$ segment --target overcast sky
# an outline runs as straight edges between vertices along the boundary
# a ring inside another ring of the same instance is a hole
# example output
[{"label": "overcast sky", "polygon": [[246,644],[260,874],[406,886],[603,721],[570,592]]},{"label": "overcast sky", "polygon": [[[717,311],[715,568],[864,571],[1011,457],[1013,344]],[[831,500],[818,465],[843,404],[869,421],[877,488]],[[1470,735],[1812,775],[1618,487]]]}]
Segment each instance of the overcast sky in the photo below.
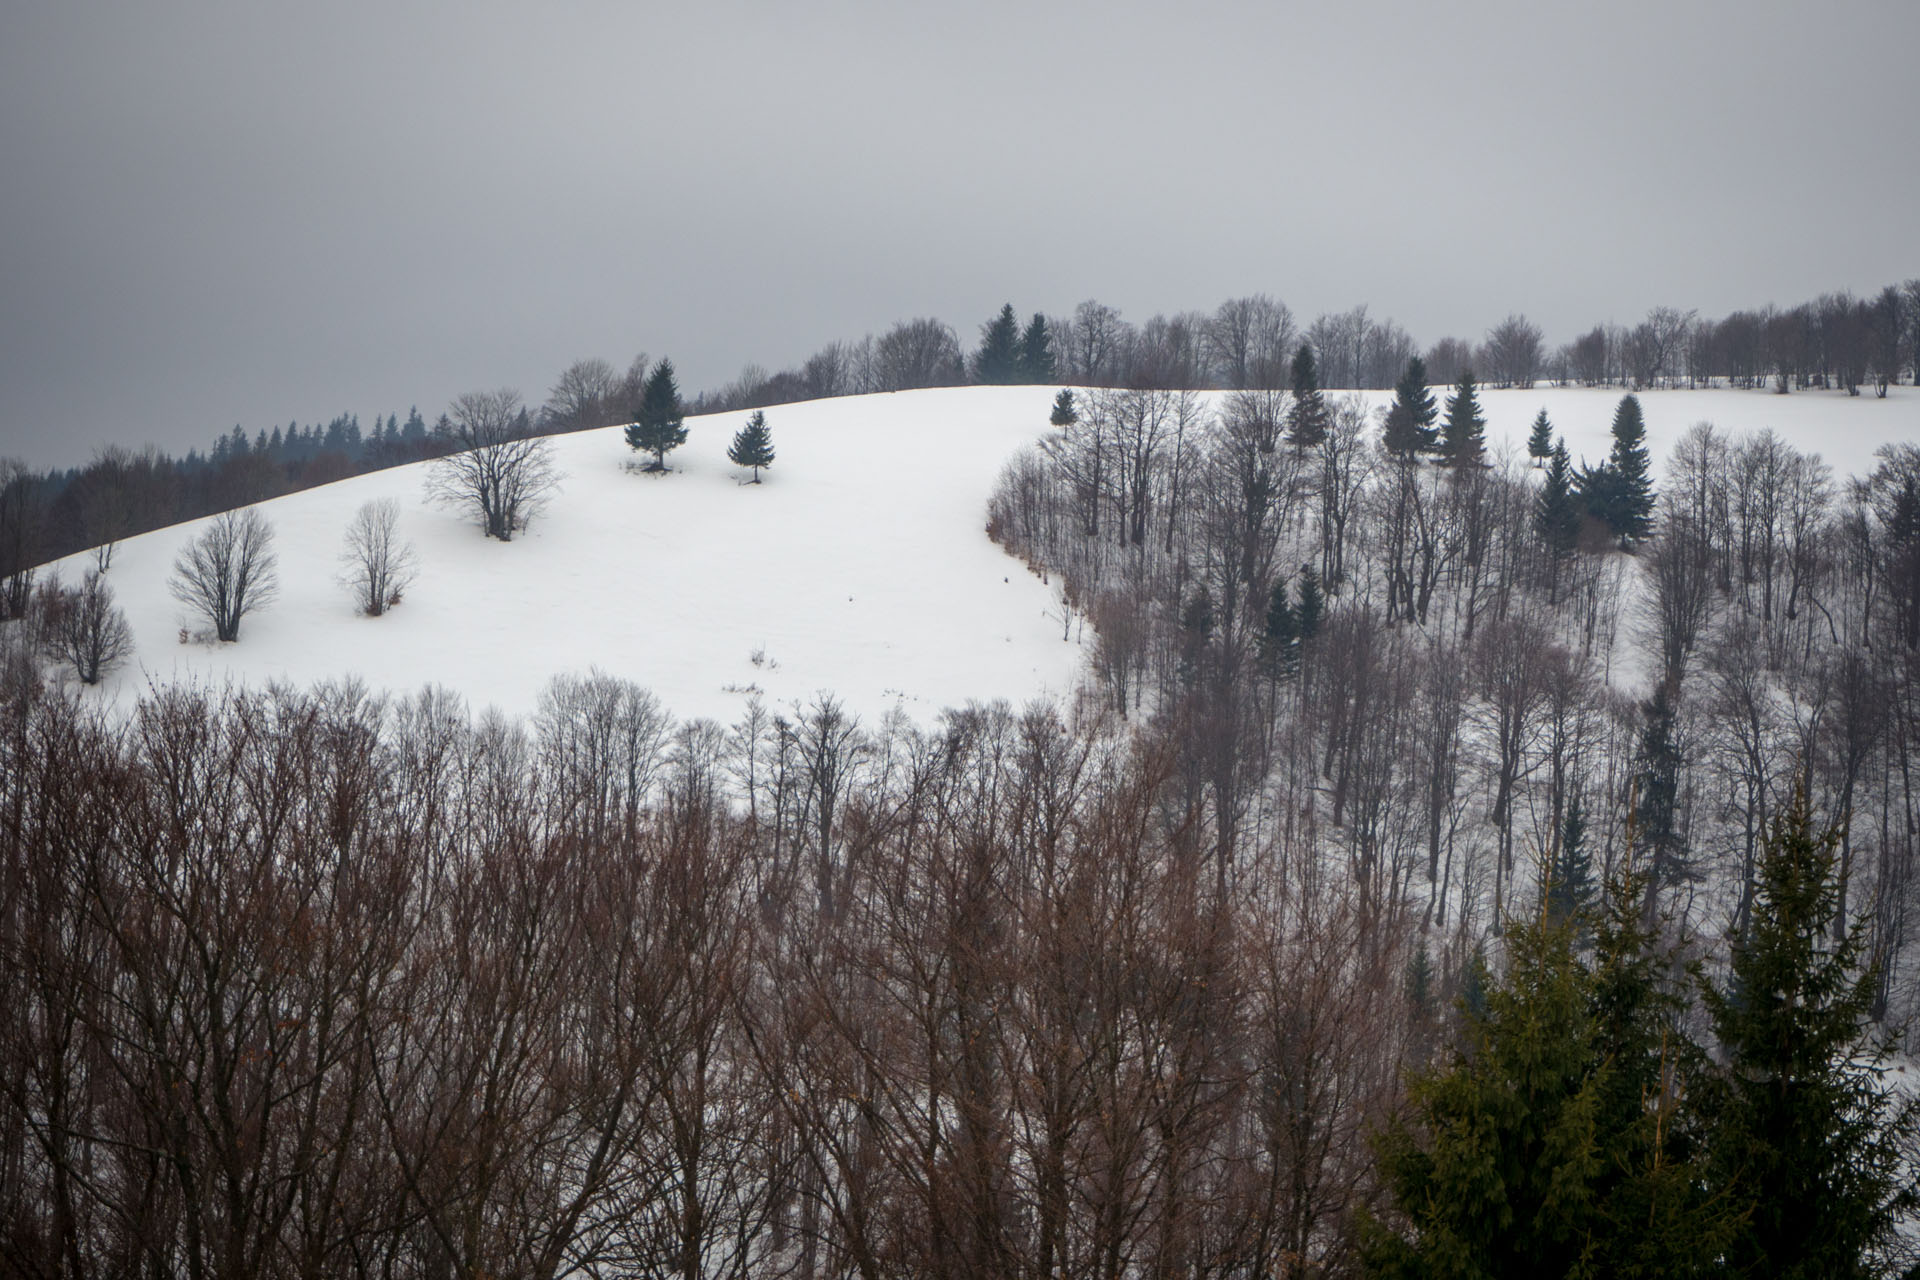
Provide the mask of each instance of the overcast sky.
[{"label": "overcast sky", "polygon": [[1670,303],[1711,313],[1920,276],[1920,5],[1911,0],[1552,3],[903,3],[899,0],[496,3],[13,0],[0,6],[0,449],[41,465],[79,463],[109,440],[185,449],[227,429],[441,408],[459,391],[513,385],[537,405],[562,367],[582,356],[672,355],[690,392],[922,314],[947,320],[969,346],[1000,303],[1058,314],[1093,296],[1136,320],[1264,290],[1309,319],[1362,301],[1427,344],[1448,333],[1476,339],[1509,311],[1525,311],[1559,344],[1581,327]]}]

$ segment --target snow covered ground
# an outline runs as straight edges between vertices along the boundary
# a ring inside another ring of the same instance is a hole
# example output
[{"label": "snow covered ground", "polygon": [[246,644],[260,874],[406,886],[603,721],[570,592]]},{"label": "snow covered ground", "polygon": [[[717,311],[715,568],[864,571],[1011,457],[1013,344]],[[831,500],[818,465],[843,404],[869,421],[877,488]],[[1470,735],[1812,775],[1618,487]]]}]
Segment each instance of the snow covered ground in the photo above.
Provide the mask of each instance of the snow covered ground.
[{"label": "snow covered ground", "polygon": [[[181,643],[180,629],[203,630],[166,590],[174,554],[201,529],[197,522],[130,539],[117,552],[109,578],[134,628],[138,654],[99,694],[126,703],[153,681],[316,681],[357,675],[374,688],[407,692],[432,682],[512,714],[526,714],[553,674],[597,668],[648,686],[679,716],[737,720],[754,688],[779,712],[829,690],[869,722],[898,706],[920,721],[969,699],[1023,699],[1069,691],[1082,665],[1079,644],[1063,641],[1056,593],[984,537],[985,505],[1004,462],[1044,434],[1054,388],[961,388],[878,395],[767,409],[779,460],[755,487],[724,456],[744,413],[695,418],[667,476],[636,474],[618,428],[556,438],[553,445],[563,485],[544,516],[509,545],[486,540],[466,514],[428,504],[420,465],[368,475],[262,504],[278,535],[280,599],[246,620],[238,644]],[[1865,473],[1879,444],[1920,440],[1920,392],[1901,386],[1885,401],[1826,392],[1662,391],[1641,396],[1656,462],[1688,426],[1706,419],[1732,435],[1769,427],[1798,447],[1822,452],[1839,477]],[[337,580],[343,533],[360,504],[384,496],[400,500],[402,532],[419,553],[420,577],[399,608],[379,620],[358,616]],[[1543,406],[1577,458],[1603,459],[1618,390],[1483,391],[1491,446],[1521,453],[1533,415]],[[86,557],[59,566],[67,582],[78,580]]]},{"label": "snow covered ground", "polygon": [[[927,391],[776,407],[766,411],[778,459],[756,487],[724,455],[744,413],[694,418],[669,475],[639,475],[617,427],[553,440],[562,485],[542,517],[509,545],[485,539],[469,516],[427,502],[423,466],[396,467],[262,504],[276,532],[280,588],[277,602],[246,619],[237,644],[180,643],[180,629],[203,630],[166,589],[175,553],[202,528],[198,521],[128,540],[117,551],[108,577],[136,635],[137,657],[108,682],[105,695],[128,702],[151,681],[313,681],[357,675],[374,688],[408,692],[432,682],[512,714],[527,714],[553,674],[596,667],[651,688],[676,715],[734,721],[756,687],[776,712],[829,690],[869,722],[898,705],[919,721],[971,698],[1025,698],[1070,690],[1079,668],[1079,646],[1063,641],[1053,592],[984,537],[986,501],[1007,458],[1047,431],[1050,388]],[[389,496],[401,502],[401,532],[417,549],[421,574],[401,605],[379,620],[357,615],[337,578],[344,531],[361,503]],[[87,557],[60,565],[65,581],[77,581]]]}]

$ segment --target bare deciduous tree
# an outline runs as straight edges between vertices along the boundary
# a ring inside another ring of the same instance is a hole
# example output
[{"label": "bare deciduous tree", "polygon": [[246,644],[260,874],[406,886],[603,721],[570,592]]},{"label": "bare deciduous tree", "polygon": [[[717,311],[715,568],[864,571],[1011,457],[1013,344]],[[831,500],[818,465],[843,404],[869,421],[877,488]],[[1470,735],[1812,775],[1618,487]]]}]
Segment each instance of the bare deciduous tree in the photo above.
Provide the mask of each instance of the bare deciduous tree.
[{"label": "bare deciduous tree", "polygon": [[87,571],[81,588],[66,590],[55,580],[48,583],[41,596],[41,640],[49,655],[67,666],[83,684],[96,684],[129,656],[133,647],[132,633],[123,611],[114,605],[112,592],[97,569]]},{"label": "bare deciduous tree", "polygon": [[216,516],[201,534],[176,556],[170,590],[174,597],[212,624],[217,639],[225,643],[237,640],[242,619],[277,596],[277,572],[272,527],[255,507]]},{"label": "bare deciduous tree", "polygon": [[458,397],[449,408],[450,438],[457,451],[436,461],[428,477],[428,496],[447,505],[476,513],[486,536],[508,541],[540,512],[560,479],[552,461],[550,441],[532,434],[518,393],[509,389],[467,393]]},{"label": "bare deciduous tree", "polygon": [[417,578],[417,560],[411,544],[400,539],[398,532],[399,505],[396,500],[390,498],[369,501],[361,505],[346,532],[345,545],[340,557],[343,567],[342,580],[352,593],[358,611],[376,618],[400,601],[405,590]]}]

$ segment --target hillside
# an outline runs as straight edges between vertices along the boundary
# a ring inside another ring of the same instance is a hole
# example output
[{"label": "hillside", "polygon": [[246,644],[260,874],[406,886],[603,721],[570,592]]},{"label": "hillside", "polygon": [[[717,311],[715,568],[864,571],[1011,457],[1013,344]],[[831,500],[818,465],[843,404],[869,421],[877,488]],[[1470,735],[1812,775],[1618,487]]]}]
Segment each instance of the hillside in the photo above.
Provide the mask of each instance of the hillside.
[{"label": "hillside", "polygon": [[[984,504],[1006,459],[1044,434],[1051,388],[972,388],[919,391],[780,406],[768,412],[779,460],[756,488],[724,456],[741,413],[694,418],[670,476],[634,474],[618,428],[555,438],[562,488],[543,517],[509,545],[486,540],[465,516],[426,501],[423,464],[372,474],[263,504],[278,536],[280,599],[247,620],[239,644],[181,643],[181,628],[199,629],[166,590],[170,564],[199,522],[130,539],[117,552],[109,578],[135,630],[137,657],[108,682],[105,696],[127,702],[149,683],[181,679],[308,682],[357,676],[376,689],[407,691],[432,682],[514,715],[528,713],[551,675],[596,667],[652,688],[675,714],[734,721],[754,688],[778,711],[830,690],[869,721],[899,707],[920,720],[972,698],[1022,700],[1069,690],[1080,667],[1080,645],[1063,641],[1055,593],[983,537]],[[1704,419],[1734,433],[1771,428],[1801,448],[1819,450],[1840,476],[1864,473],[1881,443],[1920,439],[1920,392],[1897,386],[1887,401],[1818,392],[1783,396],[1721,389],[1644,394],[1650,446],[1659,461],[1686,427]],[[395,497],[422,571],[402,606],[379,620],[357,616],[337,579],[342,532],[363,501]],[[1617,390],[1484,391],[1492,449],[1520,451],[1532,417],[1543,405],[1577,457],[1603,458]],[[72,582],[86,563],[80,556],[58,568]]]}]

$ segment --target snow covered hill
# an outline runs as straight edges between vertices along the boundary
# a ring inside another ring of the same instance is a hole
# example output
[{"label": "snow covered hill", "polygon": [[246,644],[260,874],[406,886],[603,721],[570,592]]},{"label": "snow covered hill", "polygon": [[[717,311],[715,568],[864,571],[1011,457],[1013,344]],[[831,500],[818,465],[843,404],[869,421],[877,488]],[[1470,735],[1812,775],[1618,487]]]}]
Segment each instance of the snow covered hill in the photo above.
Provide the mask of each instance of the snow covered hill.
[{"label": "snow covered hill", "polygon": [[[985,505],[1004,462],[1044,434],[1053,388],[954,388],[780,406],[766,410],[779,461],[755,487],[724,456],[744,413],[695,418],[667,476],[635,474],[618,428],[556,438],[553,446],[563,485],[544,516],[509,545],[487,540],[464,514],[427,503],[422,465],[376,473],[262,504],[278,535],[280,599],[246,620],[238,644],[181,643],[181,628],[201,629],[167,591],[172,560],[199,522],[144,535],[121,546],[108,577],[136,633],[137,657],[109,681],[103,695],[127,703],[151,681],[363,678],[372,688],[407,692],[432,682],[512,714],[527,714],[552,675],[598,668],[651,688],[677,716],[737,720],[752,689],[778,712],[829,690],[870,722],[897,706],[921,721],[965,700],[1065,694],[1078,678],[1082,649],[1063,637],[1056,593],[984,537]],[[1704,419],[1733,434],[1770,427],[1800,448],[1821,451],[1840,477],[1864,473],[1880,443],[1920,439],[1920,392],[1902,386],[1887,401],[1822,392],[1666,391],[1641,396],[1656,461],[1688,426]],[[343,533],[361,503],[388,496],[401,502],[401,533],[417,547],[421,575],[399,608],[379,620],[358,616],[337,580]],[[1520,453],[1532,417],[1543,406],[1577,458],[1603,458],[1618,390],[1484,391],[1491,446]],[[59,566],[68,583],[79,579],[85,556]]]}]

